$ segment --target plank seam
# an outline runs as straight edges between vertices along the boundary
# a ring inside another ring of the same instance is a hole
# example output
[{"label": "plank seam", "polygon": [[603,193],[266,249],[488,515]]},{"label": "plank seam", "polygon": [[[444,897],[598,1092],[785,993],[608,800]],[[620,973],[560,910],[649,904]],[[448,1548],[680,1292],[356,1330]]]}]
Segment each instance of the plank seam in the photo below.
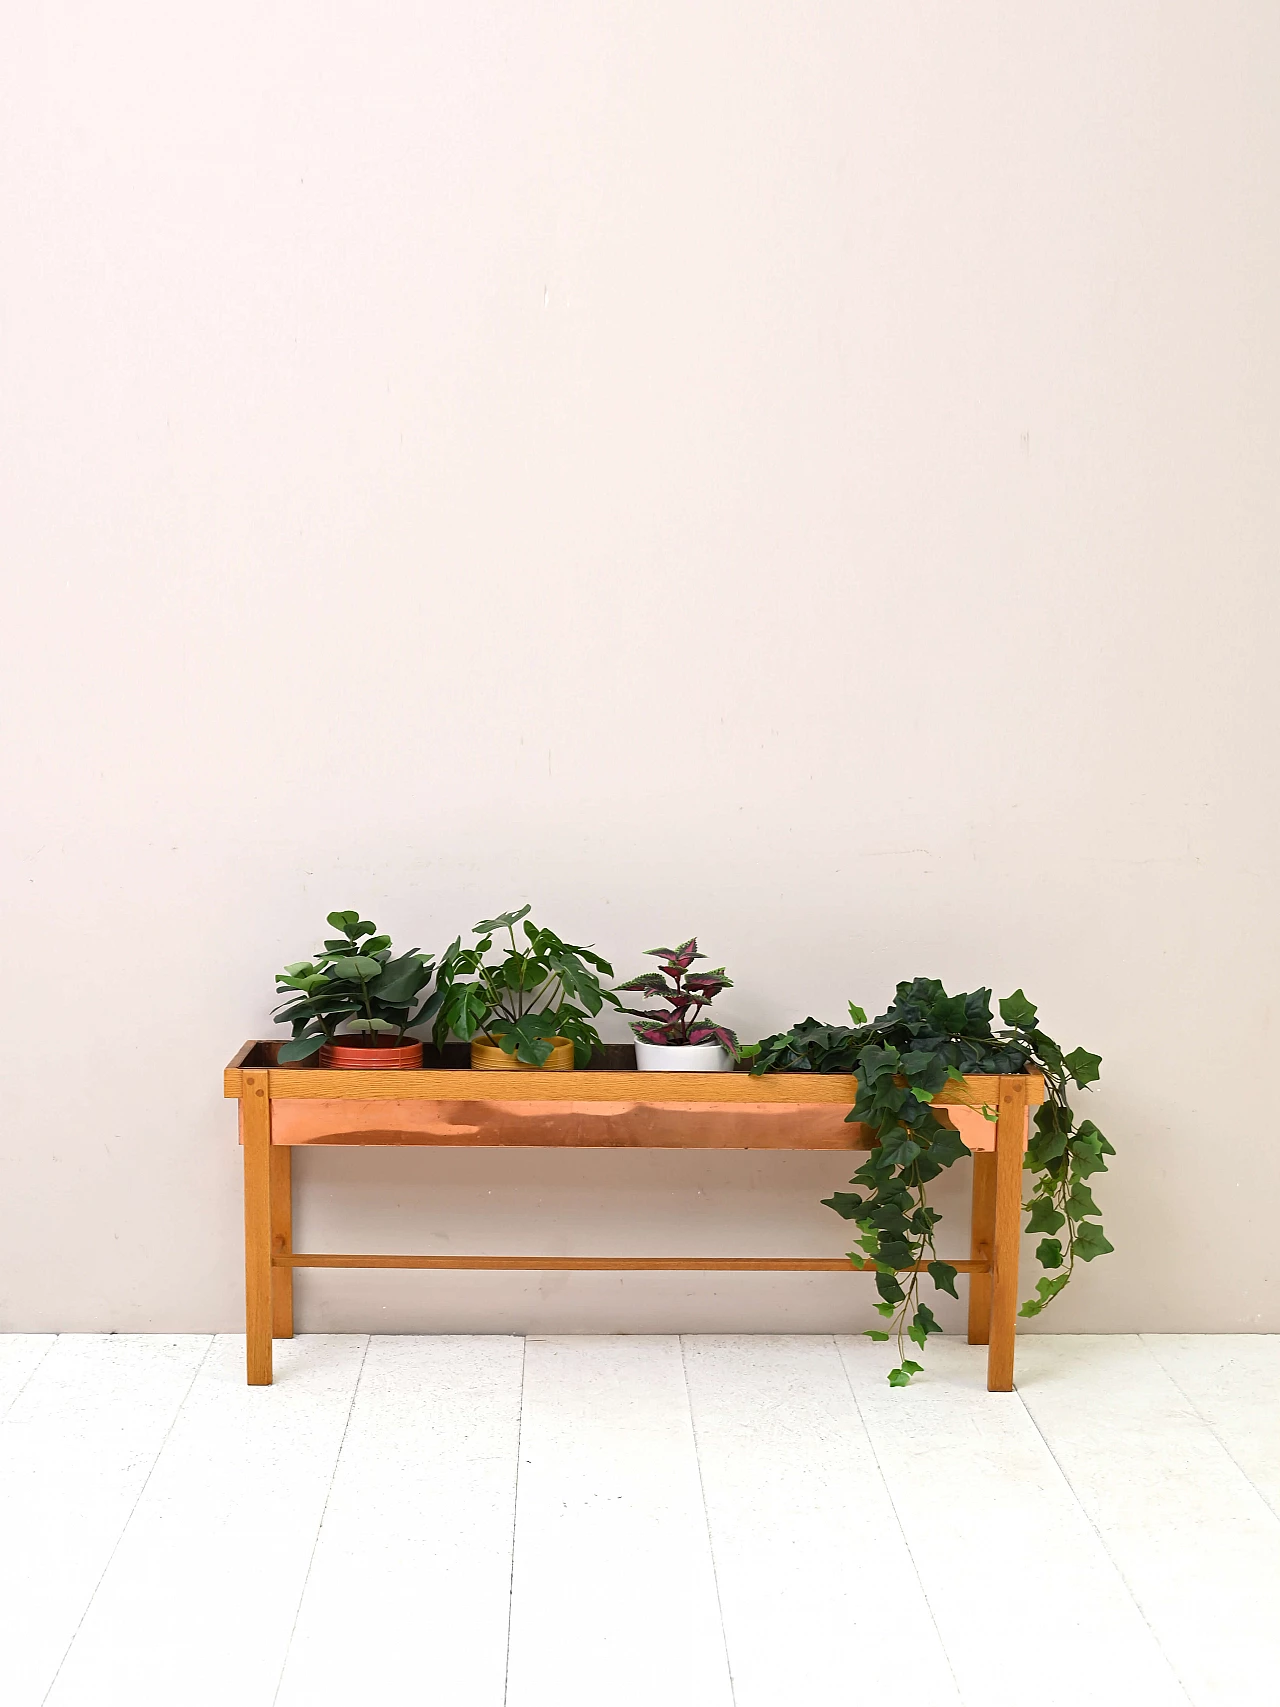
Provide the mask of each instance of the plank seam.
[{"label": "plank seam", "polygon": [[372,1337],[366,1334],[365,1342],[326,1492],[296,1606],[272,1699],[272,1707],[276,1704],[282,1687],[302,1607],[312,1571],[321,1535],[349,1428]]},{"label": "plank seam", "polygon": [[203,1353],[194,1370],[179,1402],[175,1407],[172,1416],[127,1516],[114,1543],[45,1693],[41,1699],[41,1707],[45,1707],[56,1686],[58,1680],[95,1600],[140,1504],[169,1439],[212,1348],[216,1336],[210,1334]]},{"label": "plank seam", "polygon": [[692,1438],[711,1567],[731,1702],[736,1705],[736,1688],[725,1623],[714,1540],[712,1535],[710,1515],[705,1490],[696,1420],[688,1379],[684,1333],[677,1335],[679,1347],[682,1374]]},{"label": "plank seam", "polygon": [[1280,1511],[1273,1507],[1270,1500],[1237,1459],[1210,1419],[1187,1391],[1146,1342],[1149,1337],[1165,1337],[1139,1333],[1137,1337],[1147,1354],[1170,1382],[1211,1436],[1240,1475],[1251,1492],[1256,1495],[1271,1516],[1280,1521]]},{"label": "plank seam", "polygon": [[[1190,1690],[1151,1622],[1135,1590],[1108,1546],[1102,1533],[1075,1487],[1031,1409],[1017,1392],[1019,1402],[1058,1471],[1077,1508],[1097,1540],[1098,1544],[1150,1635],[1157,1651],[1165,1661],[1170,1673],[1190,1707],[1196,1707]],[[1158,1362],[1150,1353],[1146,1353],[1159,1368]],[[1141,1343],[1141,1335],[1132,1336]]]},{"label": "plank seam", "polygon": [[518,1409],[515,1475],[513,1490],[513,1501],[508,1599],[507,1637],[504,1664],[504,1682],[503,1707],[507,1707],[510,1677],[510,1659],[514,1604],[514,1584],[519,1491],[522,1446],[528,1335],[521,1336],[522,1353],[520,1395]]},{"label": "plank seam", "polygon": [[55,1334],[50,1336],[50,1342],[35,1365],[16,1391],[0,1417],[0,1421],[7,1417],[38,1372],[61,1336]]},{"label": "plank seam", "polygon": [[945,1641],[907,1533],[877,1452],[873,1435],[862,1412],[848,1367],[842,1354],[837,1336],[830,1336],[834,1353],[841,1369],[858,1419],[903,1543],[908,1561],[915,1576],[949,1674],[952,1679],[957,1703],[963,1703],[966,1698],[961,1690],[948,1647]]}]

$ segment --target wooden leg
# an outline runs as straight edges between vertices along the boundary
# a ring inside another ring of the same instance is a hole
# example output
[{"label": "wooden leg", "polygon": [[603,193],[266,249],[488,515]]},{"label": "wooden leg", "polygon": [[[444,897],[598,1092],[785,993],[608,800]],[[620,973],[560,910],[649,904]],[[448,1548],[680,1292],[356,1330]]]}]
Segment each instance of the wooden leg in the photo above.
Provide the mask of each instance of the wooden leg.
[{"label": "wooden leg", "polygon": [[1011,1391],[1013,1387],[1022,1199],[1023,1148],[1026,1108],[1026,1084],[1019,1076],[1001,1076],[995,1144],[995,1205],[987,1386],[989,1391]]},{"label": "wooden leg", "polygon": [[[291,1147],[284,1145],[272,1145],[270,1152],[270,1202],[272,1255],[292,1254]],[[293,1335],[293,1270],[289,1268],[272,1268],[273,1339],[291,1339]]]},{"label": "wooden leg", "polygon": [[[970,1259],[991,1263],[993,1250],[996,1203],[996,1155],[990,1151],[974,1151]],[[968,1305],[968,1343],[989,1344],[992,1292],[992,1275],[975,1273],[969,1276]]]},{"label": "wooden leg", "polygon": [[245,1072],[242,1078],[246,1300],[246,1340],[247,1380],[250,1385],[272,1384],[271,1157],[271,1117],[266,1074]]}]

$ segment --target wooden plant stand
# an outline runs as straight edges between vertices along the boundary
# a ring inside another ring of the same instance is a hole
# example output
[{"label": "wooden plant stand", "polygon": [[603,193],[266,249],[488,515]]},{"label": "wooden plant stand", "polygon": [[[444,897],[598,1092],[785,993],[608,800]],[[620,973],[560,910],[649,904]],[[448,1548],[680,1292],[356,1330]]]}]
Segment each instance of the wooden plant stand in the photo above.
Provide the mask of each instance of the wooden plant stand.
[{"label": "wooden plant stand", "polygon": [[[442,1063],[416,1071],[346,1070],[275,1066],[278,1043],[247,1042],[224,1072],[224,1095],[238,1100],[244,1171],[247,1375],[250,1386],[272,1383],[272,1339],[293,1337],[292,1277],[295,1268],[413,1268],[443,1270],[872,1272],[846,1258],[696,1258],[318,1254],[293,1251],[291,1161],[293,1147],[307,1144],[537,1147],[867,1150],[871,1145],[867,1130],[842,1119],[857,1097],[852,1076],[807,1074],[639,1074],[630,1046],[610,1046],[601,1065],[569,1073],[472,1072],[464,1051],[448,1047]],[[968,1340],[988,1347],[988,1389],[1009,1392],[1013,1386],[1023,1163],[1028,1111],[1045,1099],[1042,1076],[979,1076],[945,1086],[934,1106],[994,1110],[994,1147],[974,1152],[970,1257],[946,1260],[969,1277]]]}]

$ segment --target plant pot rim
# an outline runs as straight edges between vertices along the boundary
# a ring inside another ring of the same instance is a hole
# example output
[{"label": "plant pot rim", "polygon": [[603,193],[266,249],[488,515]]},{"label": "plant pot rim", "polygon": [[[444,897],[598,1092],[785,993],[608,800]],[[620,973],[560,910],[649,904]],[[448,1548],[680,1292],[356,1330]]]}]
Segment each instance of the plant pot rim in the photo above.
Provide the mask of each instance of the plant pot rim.
[{"label": "plant pot rim", "polygon": [[357,1070],[363,1067],[410,1070],[421,1066],[423,1057],[423,1040],[410,1038],[395,1042],[367,1043],[362,1034],[339,1034],[331,1041],[325,1041],[319,1052],[319,1065],[323,1068]]},{"label": "plant pot rim", "polygon": [[[562,1054],[568,1050],[568,1061],[555,1062],[555,1053],[540,1065],[517,1060],[515,1053],[509,1054],[501,1048],[500,1044],[488,1034],[480,1030],[470,1039],[472,1069],[484,1071],[504,1070],[536,1072],[576,1070],[576,1062],[572,1039],[557,1035],[546,1039],[552,1046],[553,1051]],[[503,1059],[489,1068],[475,1068],[475,1052],[477,1048],[490,1051]]]}]

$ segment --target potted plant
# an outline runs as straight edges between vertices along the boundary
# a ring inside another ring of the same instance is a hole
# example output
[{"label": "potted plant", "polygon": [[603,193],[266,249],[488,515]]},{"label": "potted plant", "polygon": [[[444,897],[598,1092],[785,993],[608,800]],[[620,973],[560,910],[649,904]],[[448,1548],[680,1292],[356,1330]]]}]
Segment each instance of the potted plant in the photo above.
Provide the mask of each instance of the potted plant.
[{"label": "potted plant", "polygon": [[619,992],[643,992],[666,1003],[666,1009],[655,1011],[621,1008],[622,1012],[639,1016],[631,1022],[639,1071],[731,1072],[740,1052],[737,1037],[729,1028],[705,1022],[701,1013],[720,992],[733,986],[722,968],[701,972],[692,971],[693,964],[708,957],[699,953],[695,936],[674,949],[662,948],[644,952],[662,962],[658,972],[644,973],[616,987]]},{"label": "potted plant", "polygon": [[813,1072],[857,1075],[856,1103],[846,1119],[871,1127],[875,1144],[850,1183],[860,1190],[836,1193],[822,1202],[859,1229],[854,1261],[874,1263],[883,1328],[866,1330],[874,1341],[897,1340],[898,1363],[887,1376],[892,1386],[906,1385],[922,1366],[905,1355],[905,1338],[921,1349],[940,1326],[918,1291],[926,1271],[935,1288],[955,1296],[956,1269],[935,1255],[939,1211],[929,1203],[928,1188],[941,1172],[972,1152],[929,1106],[948,1081],[968,1076],[1042,1072],[1047,1100],[1036,1110],[1024,1164],[1029,1188],[1026,1231],[1044,1233],[1035,1254],[1046,1274],[1019,1312],[1024,1318],[1039,1315],[1070,1281],[1076,1261],[1088,1262],[1111,1251],[1088,1180],[1105,1171],[1114,1148],[1092,1119],[1076,1119],[1073,1092],[1098,1082],[1101,1057],[1080,1047],[1067,1053],[1041,1028],[1036,1008],[1019,989],[998,1003],[1002,1027],[994,1026],[989,988],[950,996],[938,980],[918,978],[899,984],[889,1009],[870,1022],[862,1008],[850,1003],[851,1027],[809,1019],[742,1050],[753,1072]]},{"label": "potted plant", "polygon": [[[516,911],[478,922],[473,928],[481,940],[464,950],[458,937],[442,955],[437,975],[438,1008],[433,1035],[439,1047],[451,1032],[471,1045],[471,1067],[480,1070],[567,1070],[586,1065],[602,1043],[591,1021],[608,1002],[617,1007],[617,998],[601,984],[598,973],[612,977],[613,967],[588,947],[567,943],[554,933],[528,921],[529,904]],[[508,940],[493,953],[498,933],[505,933]],[[522,920],[522,942],[514,929]]]},{"label": "potted plant", "polygon": [[434,966],[430,957],[416,949],[397,956],[392,953],[390,936],[378,933],[376,925],[350,910],[328,914],[327,921],[339,935],[325,941],[323,951],[307,961],[293,963],[276,975],[277,993],[289,997],[275,1012],[277,1023],[290,1023],[293,1037],[278,1050],[280,1065],[305,1060],[318,1053],[321,1068],[419,1068],[422,1063],[422,1040],[406,1038],[406,1032],[432,1018],[441,998],[439,990],[414,1011],[420,995],[431,982]]}]

